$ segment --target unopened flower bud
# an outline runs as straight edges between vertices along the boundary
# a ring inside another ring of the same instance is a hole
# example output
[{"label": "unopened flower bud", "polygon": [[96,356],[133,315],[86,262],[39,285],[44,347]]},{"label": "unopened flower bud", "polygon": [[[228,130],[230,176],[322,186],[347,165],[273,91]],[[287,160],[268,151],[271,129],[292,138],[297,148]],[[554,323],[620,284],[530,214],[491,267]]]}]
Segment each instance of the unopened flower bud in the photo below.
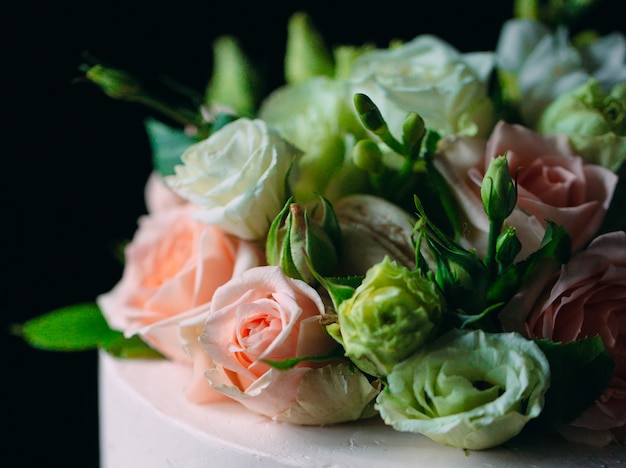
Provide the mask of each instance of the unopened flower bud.
[{"label": "unopened flower bud", "polygon": [[481,185],[481,195],[484,208],[487,215],[491,221],[495,221],[502,222],[511,214],[517,202],[517,190],[510,173],[508,163],[505,155],[501,155],[491,160]]},{"label": "unopened flower bud", "polygon": [[360,93],[356,93],[354,96],[354,103],[356,111],[364,126],[373,133],[380,136],[381,135],[388,131],[387,125],[382,116],[378,108],[374,103],[367,95]]},{"label": "unopened flower bud", "polygon": [[309,16],[302,12],[296,12],[290,19],[288,23],[288,33],[285,63],[285,78],[287,83],[294,84],[308,79],[315,76],[334,76],[334,67],[330,52],[326,48],[323,38],[313,26]]},{"label": "unopened flower bud", "polygon": [[133,100],[142,95],[142,89],[139,81],[129,74],[123,71],[106,67],[101,65],[95,65],[86,70],[86,77],[91,81],[96,84],[109,96],[115,99],[120,99]]},{"label": "unopened flower bud", "polygon": [[426,129],[424,121],[420,115],[414,112],[410,112],[405,119],[403,126],[403,141],[408,150],[409,154],[413,155],[417,155],[420,150],[421,143],[426,133]]},{"label": "unopened flower bud", "polygon": [[505,268],[511,265],[521,250],[521,243],[518,238],[515,231],[515,227],[507,226],[503,232],[498,237],[496,245],[496,261],[504,268]]},{"label": "unopened flower bud", "polygon": [[247,116],[251,115],[256,105],[255,89],[256,85],[255,73],[249,60],[245,55],[240,47],[237,39],[231,36],[221,36],[213,42],[213,72],[206,91],[206,100],[209,105],[219,104],[230,107],[238,114]]},{"label": "unopened flower bud", "polygon": [[321,215],[315,218],[304,208],[290,199],[271,225],[266,242],[266,251],[268,264],[280,266],[288,276],[305,281],[310,284],[316,284],[315,277],[308,264],[310,262],[315,272],[322,276],[330,275],[336,269],[338,262],[338,225],[330,204],[323,198],[321,204],[322,211]]},{"label": "unopened flower bud", "polygon": [[380,174],[383,170],[384,166],[383,162],[382,153],[378,145],[373,140],[359,140],[355,146],[352,153],[352,156],[355,166],[372,174]]}]

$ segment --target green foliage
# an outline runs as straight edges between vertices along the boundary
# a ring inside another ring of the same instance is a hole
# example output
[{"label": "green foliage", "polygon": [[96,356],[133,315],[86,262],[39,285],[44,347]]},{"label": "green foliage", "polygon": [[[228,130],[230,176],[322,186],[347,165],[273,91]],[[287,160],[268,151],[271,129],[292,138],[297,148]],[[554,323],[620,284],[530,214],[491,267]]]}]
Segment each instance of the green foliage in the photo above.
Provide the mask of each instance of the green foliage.
[{"label": "green foliage", "polygon": [[94,350],[100,348],[117,357],[140,358],[153,358],[161,356],[137,337],[126,339],[121,332],[113,330],[109,327],[98,306],[94,303],[83,303],[61,308],[31,319],[23,324],[12,327],[14,332],[35,348],[51,351],[72,352]]},{"label": "green foliage", "polygon": [[181,156],[188,147],[197,141],[193,138],[187,135],[181,130],[167,125],[155,119],[150,119],[145,122],[145,125],[152,151],[153,159],[153,166],[161,176],[166,176],[174,174],[174,168],[177,164],[181,164]]},{"label": "green foliage", "polygon": [[545,403],[543,411],[537,419],[532,422],[533,427],[546,431],[557,430],[580,415],[604,392],[613,376],[615,368],[615,363],[605,347],[601,338],[597,335],[592,338],[587,338],[567,343],[557,343],[547,340],[535,340],[549,361],[551,372],[551,384],[545,396]]}]

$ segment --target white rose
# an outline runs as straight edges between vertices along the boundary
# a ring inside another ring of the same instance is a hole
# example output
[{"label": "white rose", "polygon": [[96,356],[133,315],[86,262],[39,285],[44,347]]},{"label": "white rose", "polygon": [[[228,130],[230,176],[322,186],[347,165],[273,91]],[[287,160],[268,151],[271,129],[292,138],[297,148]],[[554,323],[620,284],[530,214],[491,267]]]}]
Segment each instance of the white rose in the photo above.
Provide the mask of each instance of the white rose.
[{"label": "white rose", "polygon": [[168,185],[181,196],[200,207],[195,214],[195,218],[206,223],[219,226],[223,230],[246,240],[260,240],[264,238],[272,221],[286,202],[286,180],[293,162],[301,154],[293,146],[282,138],[263,121],[241,118],[226,125],[205,140],[191,146],[182,155],[182,165],[175,166],[175,174],[166,179]]},{"label": "white rose", "polygon": [[392,133],[398,135],[408,112],[417,112],[425,121],[427,127],[436,130],[444,136],[453,133],[482,136],[487,136],[495,122],[493,104],[488,96],[487,82],[494,65],[494,55],[488,52],[463,54],[439,38],[428,35],[421,35],[401,46],[365,52],[354,62],[351,75],[348,81],[352,94],[365,93],[378,106]]}]

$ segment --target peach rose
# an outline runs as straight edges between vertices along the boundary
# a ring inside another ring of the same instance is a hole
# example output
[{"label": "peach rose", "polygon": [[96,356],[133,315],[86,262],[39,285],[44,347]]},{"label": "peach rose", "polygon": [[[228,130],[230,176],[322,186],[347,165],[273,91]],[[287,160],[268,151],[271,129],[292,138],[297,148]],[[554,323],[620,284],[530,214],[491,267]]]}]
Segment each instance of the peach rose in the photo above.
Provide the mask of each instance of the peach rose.
[{"label": "peach rose", "polygon": [[583,158],[574,154],[565,135],[552,135],[542,136],[523,126],[510,124],[500,121],[496,126],[487,143],[484,165],[480,170],[470,169],[470,175],[479,185],[491,159],[506,153],[512,176],[519,167],[518,178],[518,206],[533,217],[545,228],[546,220],[550,220],[564,227],[570,235],[573,251],[578,251],[590,240],[602,223],[617,183],[617,175],[602,166],[591,164],[585,164]]},{"label": "peach rose", "polygon": [[279,361],[299,357],[325,355],[338,345],[319,322],[325,311],[325,307],[317,291],[305,282],[287,277],[279,266],[263,266],[247,270],[215,291],[200,340],[201,345],[214,364],[205,374],[212,386],[217,390],[238,401],[251,410],[273,418],[280,417],[297,399],[299,386],[303,378],[312,368],[310,363],[303,362],[288,370],[278,370],[270,366],[265,360]]},{"label": "peach rose", "polygon": [[175,360],[189,361],[180,342],[178,324],[204,310],[218,287],[247,269],[262,264],[263,255],[256,245],[230,236],[215,227],[192,219],[191,214],[196,208],[190,204],[176,206],[141,217],[137,231],[125,250],[126,263],[121,280],[111,291],[98,297],[97,302],[111,327],[124,332],[127,337],[138,334],[152,347],[166,356]]},{"label": "peach rose", "polygon": [[177,194],[166,185],[163,179],[156,171],[152,171],[149,176],[144,189],[144,198],[147,210],[151,213],[188,203],[188,201]]},{"label": "peach rose", "polygon": [[626,232],[620,231],[602,235],[593,240],[587,249],[577,254],[567,263],[538,297],[531,309],[526,326],[530,336],[549,339],[558,342],[569,342],[585,337],[600,335],[607,349],[615,361],[616,369],[612,380],[604,394],[580,417],[571,424],[575,426],[596,430],[603,430],[619,428],[626,429]]}]

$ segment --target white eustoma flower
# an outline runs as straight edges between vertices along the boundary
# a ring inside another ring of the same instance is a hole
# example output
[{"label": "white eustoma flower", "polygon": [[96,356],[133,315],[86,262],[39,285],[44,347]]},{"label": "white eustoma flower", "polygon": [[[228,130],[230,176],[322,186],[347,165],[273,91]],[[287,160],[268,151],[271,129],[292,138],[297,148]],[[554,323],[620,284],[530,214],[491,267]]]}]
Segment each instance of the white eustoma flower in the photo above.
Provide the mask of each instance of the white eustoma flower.
[{"label": "white eustoma flower", "polygon": [[596,78],[607,92],[615,84],[626,80],[626,36],[617,32],[598,39],[584,47],[578,48],[570,41],[569,32],[566,27],[559,27],[552,33],[544,24],[530,20],[516,19],[505,22],[501,31],[496,49],[497,67],[513,76],[517,86],[521,118],[527,126],[534,128],[546,107],[559,96],[572,90],[592,77]]},{"label": "white eustoma flower", "polygon": [[241,118],[224,126],[205,140],[191,146],[181,155],[182,164],[175,167],[175,174],[166,178],[167,184],[177,193],[199,207],[194,218],[207,223],[218,226],[227,232],[246,240],[264,240],[272,220],[281,210],[287,199],[286,188],[287,178],[294,161],[299,157],[299,151],[262,120]]},{"label": "white eustoma flower", "polygon": [[481,330],[467,331],[453,330],[396,366],[388,376],[388,385],[378,397],[376,406],[385,422],[400,431],[420,433],[437,442],[461,448],[480,450],[497,446],[517,435],[529,420],[538,416],[543,409],[544,397],[550,382],[550,368],[547,359],[536,343],[516,333],[486,333]]},{"label": "white eustoma flower", "polygon": [[426,126],[444,135],[455,134],[486,136],[495,124],[493,104],[488,96],[487,83],[494,66],[494,55],[490,52],[462,53],[441,39],[430,35],[422,35],[399,46],[365,52],[355,60],[348,82],[351,95],[358,93],[366,94],[378,106],[392,133],[398,134],[408,112],[416,112],[424,119]]}]

